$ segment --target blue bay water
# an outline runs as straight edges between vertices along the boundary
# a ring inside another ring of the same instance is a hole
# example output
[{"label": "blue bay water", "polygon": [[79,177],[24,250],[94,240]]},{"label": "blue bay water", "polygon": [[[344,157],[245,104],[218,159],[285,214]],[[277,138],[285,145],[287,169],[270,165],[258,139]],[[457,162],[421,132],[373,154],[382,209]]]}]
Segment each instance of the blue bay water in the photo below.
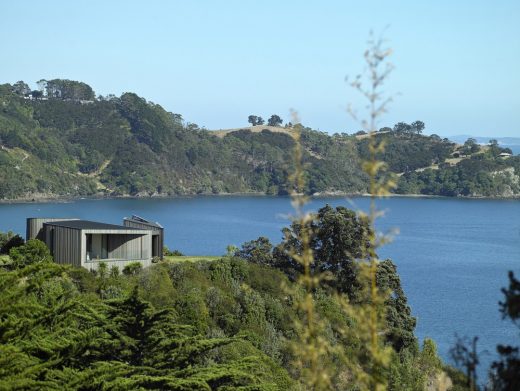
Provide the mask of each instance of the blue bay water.
[{"label": "blue bay water", "polygon": [[[448,360],[448,352],[454,341],[456,335],[479,336],[479,350],[488,352],[482,355],[481,379],[490,363],[496,357],[495,350],[496,343],[518,343],[518,330],[507,321],[502,320],[498,310],[498,301],[502,299],[501,288],[507,284],[507,272],[512,269],[520,276],[520,201],[508,200],[470,200],[435,198],[391,198],[378,201],[379,207],[387,212],[378,222],[378,228],[383,232],[397,227],[400,232],[391,243],[380,250],[380,256],[394,259],[414,315],[418,318],[417,334],[420,339],[431,337],[437,342],[442,357]],[[281,228],[289,224],[287,217],[292,211],[289,199],[282,197],[202,197],[162,199],[81,200],[63,203],[0,204],[0,231],[12,230],[24,235],[26,217],[75,217],[120,224],[123,217],[135,214],[160,222],[165,228],[165,242],[172,249],[177,249],[188,255],[223,255],[228,244],[238,245],[261,236],[268,236],[274,244],[281,240]],[[309,209],[316,210],[327,203],[335,206],[342,205],[353,208],[366,209],[369,201],[365,198],[321,198],[310,201]]]}]

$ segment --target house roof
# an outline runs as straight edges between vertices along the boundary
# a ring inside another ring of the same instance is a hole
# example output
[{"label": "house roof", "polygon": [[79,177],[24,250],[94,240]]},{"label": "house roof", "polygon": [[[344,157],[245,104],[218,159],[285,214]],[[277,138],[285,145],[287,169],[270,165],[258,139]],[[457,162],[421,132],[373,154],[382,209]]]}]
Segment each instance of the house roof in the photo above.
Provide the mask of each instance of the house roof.
[{"label": "house roof", "polygon": [[118,230],[131,231],[136,230],[138,231],[142,229],[131,227],[104,223],[86,220],[66,220],[62,221],[46,222],[45,224],[63,227],[75,229],[104,230]]},{"label": "house roof", "polygon": [[124,218],[124,221],[139,223],[159,228],[163,228],[160,224],[156,222],[152,222],[141,217],[133,214],[131,218]]}]

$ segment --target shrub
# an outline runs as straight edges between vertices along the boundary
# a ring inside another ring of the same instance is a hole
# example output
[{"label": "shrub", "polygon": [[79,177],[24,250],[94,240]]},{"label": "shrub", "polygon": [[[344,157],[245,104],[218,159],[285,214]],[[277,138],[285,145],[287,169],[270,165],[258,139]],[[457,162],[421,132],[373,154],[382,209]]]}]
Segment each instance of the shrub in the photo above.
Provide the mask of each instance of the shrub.
[{"label": "shrub", "polygon": [[15,247],[18,247],[24,244],[24,240],[23,239],[20,235],[16,234],[15,234],[11,231],[6,232],[8,233],[4,233],[0,232],[0,254],[9,254],[10,250]]},{"label": "shrub", "polygon": [[139,262],[134,262],[127,264],[123,269],[123,274],[128,275],[136,275],[140,273],[142,269],[142,264]]},{"label": "shrub", "polygon": [[16,268],[22,268],[26,266],[30,265],[34,263],[45,262],[51,262],[53,259],[48,248],[45,243],[37,239],[31,239],[25,244],[21,246],[17,247],[11,249],[9,254],[13,262],[13,266]]}]

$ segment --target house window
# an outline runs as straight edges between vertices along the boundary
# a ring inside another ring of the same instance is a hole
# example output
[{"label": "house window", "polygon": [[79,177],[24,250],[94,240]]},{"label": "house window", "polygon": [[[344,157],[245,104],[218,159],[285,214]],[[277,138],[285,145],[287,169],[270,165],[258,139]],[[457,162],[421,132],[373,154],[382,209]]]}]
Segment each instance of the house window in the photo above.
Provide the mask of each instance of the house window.
[{"label": "house window", "polygon": [[89,261],[92,259],[92,234],[86,234],[86,260]]},{"label": "house window", "polygon": [[86,260],[88,261],[93,260],[108,259],[108,234],[86,234]]}]

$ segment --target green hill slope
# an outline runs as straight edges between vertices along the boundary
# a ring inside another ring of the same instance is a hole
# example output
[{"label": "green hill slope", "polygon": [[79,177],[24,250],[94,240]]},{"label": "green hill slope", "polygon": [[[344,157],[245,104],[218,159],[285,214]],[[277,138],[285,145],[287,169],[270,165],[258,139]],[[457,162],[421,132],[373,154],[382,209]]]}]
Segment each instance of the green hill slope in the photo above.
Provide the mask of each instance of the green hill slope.
[{"label": "green hill slope", "polygon": [[[289,129],[268,127],[211,132],[183,121],[181,115],[168,112],[159,105],[149,102],[133,93],[126,93],[119,97],[93,98],[93,91],[84,83],[57,79],[47,82],[46,94],[20,87],[21,83],[0,85],[0,199],[8,200],[105,195],[114,196],[166,196],[192,194],[248,193],[285,194],[288,174],[291,166],[293,141]],[[518,181],[519,158],[500,159],[494,155],[484,156],[493,163],[462,165],[456,169],[479,184],[468,189],[454,179],[456,186],[450,185],[447,192],[442,184],[444,178],[437,175],[450,167],[442,166],[455,146],[447,141],[398,130],[383,131],[379,136],[389,140],[384,158],[394,172],[403,174],[398,192],[404,193],[485,196],[517,196],[520,192]],[[308,171],[308,192],[313,193],[344,193],[357,194],[366,192],[367,182],[360,164],[367,151],[366,138],[346,135],[332,135],[303,128],[302,137]],[[433,175],[428,171],[419,175],[416,170],[428,167],[437,163],[438,172]]]}]

